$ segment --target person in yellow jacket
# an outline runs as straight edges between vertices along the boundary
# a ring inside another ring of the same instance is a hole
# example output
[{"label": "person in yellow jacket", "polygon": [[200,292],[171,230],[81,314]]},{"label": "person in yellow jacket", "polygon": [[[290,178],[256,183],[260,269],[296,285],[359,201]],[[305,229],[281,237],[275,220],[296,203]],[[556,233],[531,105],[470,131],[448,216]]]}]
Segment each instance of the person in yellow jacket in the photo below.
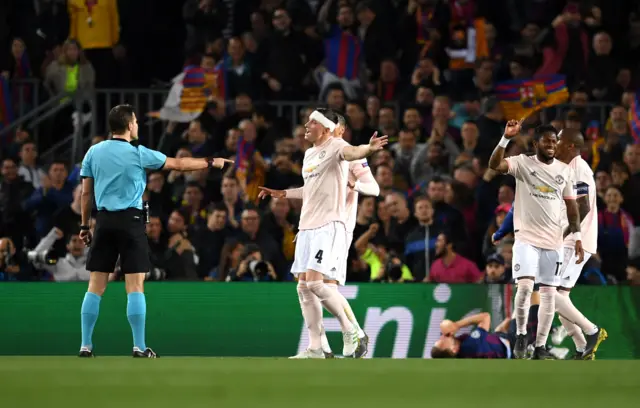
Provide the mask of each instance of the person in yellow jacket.
[{"label": "person in yellow jacket", "polygon": [[87,57],[92,63],[96,70],[97,87],[114,86],[113,75],[115,71],[115,61],[117,54],[122,54],[122,47],[113,48],[119,43],[120,25],[117,0],[68,0],[67,4],[70,21],[70,29],[69,38],[78,41],[82,46]]}]

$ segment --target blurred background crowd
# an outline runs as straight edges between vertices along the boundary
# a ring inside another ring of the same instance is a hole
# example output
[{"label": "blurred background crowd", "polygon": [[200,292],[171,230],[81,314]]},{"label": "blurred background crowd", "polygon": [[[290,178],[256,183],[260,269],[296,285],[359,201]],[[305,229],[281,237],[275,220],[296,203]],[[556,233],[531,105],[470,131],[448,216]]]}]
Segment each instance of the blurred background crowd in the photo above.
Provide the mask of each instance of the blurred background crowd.
[{"label": "blurred background crowd", "polygon": [[[349,124],[344,138],[354,144],[367,143],[373,132],[390,135],[390,147],[368,159],[381,191],[380,197],[360,197],[356,227],[348,264],[348,282],[506,283],[510,281],[512,235],[494,246],[490,240],[513,203],[515,181],[487,169],[488,158],[502,134],[509,109],[529,110],[523,133],[509,146],[508,155],[530,152],[532,130],[541,123],[582,130],[586,140],[583,158],[591,164],[596,177],[599,227],[598,254],[585,266],[580,284],[640,284],[640,121],[635,90],[640,76],[640,1],[494,0],[230,0],[131,1],[103,0],[4,0],[0,5],[0,132],[2,162],[0,196],[0,280],[89,280],[84,266],[86,249],[77,235],[80,218],[78,164],[86,148],[109,137],[104,125],[105,112],[115,103],[128,102],[137,108],[142,143],[172,156],[212,156],[233,158],[236,164],[229,170],[188,173],[151,171],[146,194],[152,212],[147,228],[153,266],[149,280],[289,281],[301,202],[283,199],[258,202],[258,185],[281,189],[302,186],[301,161],[309,145],[304,138],[304,123],[315,106],[327,106],[344,114]],[[567,97],[544,107],[534,80],[559,77]],[[517,91],[516,100],[506,100],[495,90],[503,83]]]}]

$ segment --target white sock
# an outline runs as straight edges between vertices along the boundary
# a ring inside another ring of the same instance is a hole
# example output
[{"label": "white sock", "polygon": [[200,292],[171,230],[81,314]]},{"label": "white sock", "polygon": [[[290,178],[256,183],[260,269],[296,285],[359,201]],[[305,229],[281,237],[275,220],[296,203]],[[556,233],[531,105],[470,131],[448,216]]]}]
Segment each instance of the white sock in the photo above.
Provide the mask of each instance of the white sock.
[{"label": "white sock", "polygon": [[322,342],[321,338],[324,330],[322,324],[322,306],[320,300],[309,289],[305,281],[298,281],[297,289],[302,313],[306,326],[309,331],[309,349],[316,350],[320,349],[322,346]]},{"label": "white sock", "polygon": [[[568,320],[561,315],[559,315],[559,319],[563,326],[566,330],[568,335],[572,338],[578,352],[583,352],[586,347],[586,340],[582,331],[576,324]],[[556,297],[556,308],[557,306],[557,299]]]},{"label": "white sock", "polygon": [[597,333],[599,327],[590,321],[575,307],[571,300],[567,291],[558,291],[556,295],[556,307],[558,314],[562,315],[564,318],[578,326],[585,334],[590,335]]},{"label": "white sock", "polygon": [[517,328],[517,335],[527,334],[527,325],[529,312],[531,301],[531,295],[533,291],[534,281],[529,279],[519,279],[517,283],[517,292],[515,298],[515,309]]},{"label": "white sock", "polygon": [[544,286],[540,288],[540,303],[538,313],[538,321],[537,334],[535,344],[536,347],[542,347],[546,345],[548,336],[550,331],[555,313],[555,302],[556,288],[554,287]]},{"label": "white sock", "polygon": [[323,352],[328,353],[332,353],[332,351],[326,335],[326,332],[324,328],[324,325],[322,325],[321,334],[321,345]]},{"label": "white sock", "polygon": [[341,294],[338,288],[338,285],[334,283],[329,283],[326,285],[336,292],[339,296],[342,303],[343,308],[349,320],[358,331],[358,337],[362,338],[365,334],[358,322],[349,303],[345,297]]},{"label": "white sock", "polygon": [[311,292],[317,296],[324,307],[333,315],[337,318],[341,326],[343,333],[352,332],[354,327],[347,317],[339,297],[334,290],[330,289],[322,280],[314,281],[307,282],[307,286]]}]

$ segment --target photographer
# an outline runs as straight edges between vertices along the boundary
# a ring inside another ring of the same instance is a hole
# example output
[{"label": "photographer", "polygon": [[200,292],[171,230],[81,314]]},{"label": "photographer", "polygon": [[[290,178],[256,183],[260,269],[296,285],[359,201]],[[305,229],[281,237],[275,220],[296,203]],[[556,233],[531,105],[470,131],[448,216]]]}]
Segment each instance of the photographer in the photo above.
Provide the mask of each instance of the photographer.
[{"label": "photographer", "polygon": [[20,267],[15,260],[16,250],[15,246],[10,238],[5,237],[0,239],[0,281],[14,281],[18,280],[18,276],[21,271]]},{"label": "photographer", "polygon": [[67,254],[62,258],[57,260],[52,249],[56,241],[64,238],[64,232],[55,226],[38,244],[34,250],[28,252],[28,260],[33,263],[36,268],[45,270],[52,274],[54,281],[89,281],[90,273],[86,268],[87,253],[88,249],[80,238],[78,230],[70,232],[68,240],[66,244]]},{"label": "photographer", "polygon": [[262,281],[277,281],[278,278],[273,267],[270,263],[263,260],[262,255],[258,246],[254,244],[247,244],[245,248],[241,263],[236,271],[233,271],[227,276],[226,281],[251,281],[255,282]]},{"label": "photographer", "polygon": [[379,228],[379,224],[371,224],[368,230],[357,239],[354,245],[359,256],[362,261],[366,262],[371,272],[371,282],[377,282],[400,283],[415,281],[409,268],[403,264],[401,258],[393,251],[388,251],[384,245],[374,245],[369,242],[374,238],[377,233]]}]

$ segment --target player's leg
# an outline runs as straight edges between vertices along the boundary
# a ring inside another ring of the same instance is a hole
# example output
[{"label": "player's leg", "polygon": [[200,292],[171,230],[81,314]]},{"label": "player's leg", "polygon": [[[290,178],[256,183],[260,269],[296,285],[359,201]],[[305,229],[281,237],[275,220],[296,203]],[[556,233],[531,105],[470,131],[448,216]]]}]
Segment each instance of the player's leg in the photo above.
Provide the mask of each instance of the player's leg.
[{"label": "player's leg", "polygon": [[[321,327],[319,330],[316,326],[322,324],[322,306],[319,299],[307,288],[306,273],[300,273],[298,277],[297,291],[302,314],[305,324],[309,333],[309,345],[305,350],[289,358],[296,359],[323,358],[328,357],[323,354],[323,350],[326,354],[325,345],[328,349],[328,342]],[[320,338],[317,337],[320,332]]]},{"label": "player's leg", "polygon": [[114,271],[118,256],[116,244],[112,236],[112,232],[109,227],[108,213],[99,213],[92,241],[87,260],[86,269],[91,271],[88,289],[84,297],[81,308],[81,347],[79,357],[93,357],[93,346],[92,335],[98,318],[101,299],[107,286],[109,273]]},{"label": "player's leg", "polygon": [[339,286],[340,284],[338,280],[325,280],[325,282],[330,288],[336,292],[341,302],[343,308],[347,317],[357,331],[360,342],[360,346],[355,356],[357,358],[361,358],[365,356],[368,350],[368,337],[359,324],[351,307],[348,301],[342,294],[339,290]]},{"label": "player's leg", "polygon": [[359,344],[358,332],[348,318],[341,302],[340,297],[337,292],[324,283],[324,279],[333,279],[338,272],[338,269],[342,267],[343,249],[346,244],[346,233],[344,224],[337,222],[332,222],[318,229],[310,246],[311,250],[311,256],[306,274],[307,280],[307,286],[320,300],[322,304],[340,323],[343,334],[344,344],[343,353],[344,357],[353,356]]},{"label": "player's leg", "polygon": [[156,353],[146,345],[146,297],[144,293],[144,281],[150,267],[148,242],[144,226],[138,213],[134,215],[132,211],[124,211],[121,215],[119,249],[121,260],[121,269],[125,276],[125,285],[128,299],[126,313],[131,327],[133,339],[133,357],[142,358],[157,358]]},{"label": "player's leg", "polygon": [[309,343],[306,349],[295,355],[289,358],[296,359],[324,358],[321,348],[321,331],[317,326],[321,326],[322,318],[322,307],[319,300],[309,289],[307,285],[306,270],[310,255],[310,244],[313,240],[314,230],[302,230],[297,235],[295,240],[296,244],[294,261],[290,272],[298,277],[297,291],[299,302],[305,325],[309,334]]},{"label": "player's leg", "polygon": [[556,308],[558,313],[561,317],[561,321],[564,326],[576,345],[576,355],[582,354],[583,358],[592,359],[601,342],[607,338],[606,330],[600,328],[589,320],[575,307],[570,298],[570,291],[575,285],[582,271],[583,266],[592,255],[586,251],[583,263],[576,265],[576,258],[574,248],[564,248],[566,265],[563,265],[563,270],[560,277],[561,286],[556,297]]},{"label": "player's leg", "polygon": [[546,350],[546,344],[552,325],[555,314],[555,301],[561,268],[563,261],[563,254],[561,250],[552,250],[540,249],[540,254],[537,280],[540,285],[540,303],[538,313],[538,322],[533,359],[556,359]]},{"label": "player's leg", "polygon": [[535,277],[537,274],[539,254],[539,250],[532,246],[516,240],[513,247],[513,261],[512,274],[517,283],[517,290],[514,303],[515,303],[516,337],[513,351],[515,359],[520,359],[525,358],[526,354],[527,340],[527,322],[531,301],[531,296],[535,282]]}]

